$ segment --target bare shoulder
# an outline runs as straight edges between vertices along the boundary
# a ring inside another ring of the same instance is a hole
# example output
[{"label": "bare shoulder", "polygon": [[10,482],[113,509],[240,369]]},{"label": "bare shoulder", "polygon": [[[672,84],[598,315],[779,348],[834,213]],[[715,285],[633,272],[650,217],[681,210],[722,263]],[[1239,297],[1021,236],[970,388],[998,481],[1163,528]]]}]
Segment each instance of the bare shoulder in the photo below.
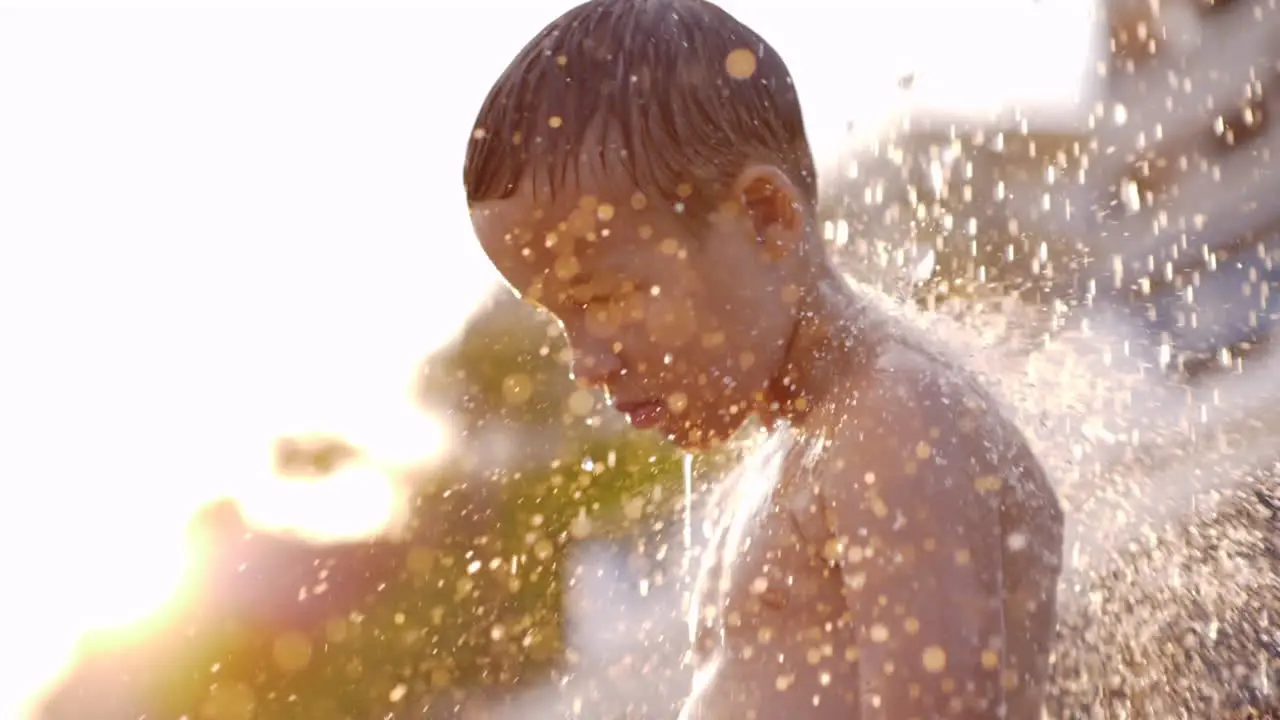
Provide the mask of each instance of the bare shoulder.
[{"label": "bare shoulder", "polygon": [[911,505],[946,507],[953,513],[968,515],[975,521],[989,519],[1029,500],[1049,514],[1058,514],[1057,501],[1044,471],[1019,428],[1003,412],[1001,406],[973,375],[956,363],[910,344],[889,344],[844,398],[830,447],[833,465],[843,471],[828,473],[823,483],[828,491],[839,495],[873,477],[881,480],[877,493]]},{"label": "bare shoulder", "polygon": [[996,455],[1026,443],[992,396],[970,372],[956,362],[913,345],[890,343],[879,352],[872,364],[851,387],[845,398],[836,435],[839,444],[851,450],[865,445],[868,438],[909,440],[943,451],[969,450],[981,454]]},{"label": "bare shoulder", "polygon": [[1003,417],[997,403],[991,394],[965,366],[957,360],[913,343],[889,342],[876,355],[870,370],[854,388],[855,398],[865,405],[880,401],[892,404],[907,402],[913,407],[926,411],[935,408],[954,414],[963,409],[991,420],[993,424]]}]

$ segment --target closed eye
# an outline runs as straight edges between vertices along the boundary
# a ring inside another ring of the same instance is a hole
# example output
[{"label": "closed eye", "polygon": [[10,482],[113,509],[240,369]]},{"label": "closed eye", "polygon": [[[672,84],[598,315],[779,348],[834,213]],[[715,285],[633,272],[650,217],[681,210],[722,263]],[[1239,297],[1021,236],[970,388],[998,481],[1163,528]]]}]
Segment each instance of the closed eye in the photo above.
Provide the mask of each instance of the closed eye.
[{"label": "closed eye", "polygon": [[632,296],[644,294],[649,292],[649,286],[628,281],[619,284],[609,283],[606,288],[597,283],[585,283],[572,287],[567,291],[565,301],[581,309],[602,305]]},{"label": "closed eye", "polygon": [[635,297],[642,297],[650,294],[650,286],[644,285],[631,285],[628,287],[619,291],[604,293],[596,293],[578,301],[580,307],[585,308],[594,305],[603,305],[621,299]]},{"label": "closed eye", "polygon": [[593,305],[608,302],[612,297],[612,293],[598,292],[592,292],[590,288],[585,285],[570,289],[561,296],[561,301],[566,304],[584,310]]}]

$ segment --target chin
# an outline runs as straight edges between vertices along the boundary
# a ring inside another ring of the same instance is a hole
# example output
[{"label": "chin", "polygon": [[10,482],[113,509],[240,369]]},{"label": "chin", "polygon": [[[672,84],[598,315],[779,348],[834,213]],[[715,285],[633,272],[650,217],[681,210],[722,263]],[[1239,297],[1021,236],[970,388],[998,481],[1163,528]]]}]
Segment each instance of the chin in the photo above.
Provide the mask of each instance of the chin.
[{"label": "chin", "polygon": [[737,426],[730,428],[701,426],[683,427],[675,431],[666,433],[666,438],[681,449],[687,452],[701,452],[715,449],[721,446],[739,430],[742,424],[741,422]]}]

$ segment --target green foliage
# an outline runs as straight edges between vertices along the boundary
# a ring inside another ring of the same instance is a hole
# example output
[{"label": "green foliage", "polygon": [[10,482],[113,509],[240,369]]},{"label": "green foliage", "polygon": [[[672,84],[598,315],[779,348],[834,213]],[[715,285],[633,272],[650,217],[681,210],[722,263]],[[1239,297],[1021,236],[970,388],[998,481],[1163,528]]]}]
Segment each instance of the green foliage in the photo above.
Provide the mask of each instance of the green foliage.
[{"label": "green foliage", "polygon": [[[455,419],[461,419],[464,433],[486,426],[503,425],[525,427],[560,423],[562,409],[574,387],[568,376],[567,350],[558,328],[549,316],[515,300],[507,291],[495,296],[490,306],[476,317],[456,344],[425,362],[420,380],[419,393],[425,403],[447,402]],[[565,427],[570,433],[576,429]]]},{"label": "green foliage", "polygon": [[[474,322],[460,342],[429,361],[423,375],[422,396],[454,408],[464,442],[454,460],[423,478],[405,538],[305,551],[304,587],[286,589],[309,596],[297,606],[306,618],[292,617],[287,607],[295,598],[275,598],[287,609],[269,617],[245,608],[216,610],[195,601],[168,624],[132,647],[101,648],[94,654],[111,666],[133,666],[143,684],[127,714],[216,720],[369,718],[416,711],[428,700],[451,706],[469,689],[503,687],[548,678],[564,666],[563,607],[569,545],[590,536],[622,534],[672,519],[683,498],[679,453],[655,436],[604,427],[598,411],[573,413],[566,400],[575,390],[562,361],[563,346],[549,322],[526,308],[501,300]],[[307,472],[335,465],[349,455],[341,441],[283,442],[281,463]],[[484,440],[491,433],[506,437],[516,451],[498,460],[484,457]],[[73,709],[48,716],[70,720],[80,712]]]},{"label": "green foliage", "polygon": [[[492,477],[481,494],[469,488],[450,489],[419,498],[431,518],[456,518],[435,542],[371,545],[365,558],[391,554],[393,570],[349,608],[337,607],[323,621],[288,630],[234,615],[199,627],[186,639],[178,662],[154,671],[162,716],[175,717],[224,704],[214,715],[237,716],[239,704],[252,695],[257,718],[288,719],[379,717],[403,708],[404,697],[450,696],[480,686],[509,686],[547,677],[563,666],[563,597],[569,543],[601,530],[617,532],[667,513],[679,494],[679,467],[670,453],[657,453],[656,443],[640,441],[599,444],[578,455],[600,457],[600,461],[555,464]],[[497,518],[481,517],[491,507]]]}]

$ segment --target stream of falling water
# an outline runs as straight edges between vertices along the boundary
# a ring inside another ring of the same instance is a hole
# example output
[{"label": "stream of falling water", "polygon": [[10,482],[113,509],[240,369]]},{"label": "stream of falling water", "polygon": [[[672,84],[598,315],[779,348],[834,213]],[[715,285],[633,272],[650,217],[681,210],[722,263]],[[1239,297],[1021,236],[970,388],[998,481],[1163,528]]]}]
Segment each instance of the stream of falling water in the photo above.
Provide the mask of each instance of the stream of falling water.
[{"label": "stream of falling water", "polygon": [[[687,573],[696,566],[697,559],[695,555],[696,551],[693,544],[694,502],[693,475],[693,453],[685,453],[682,458],[682,465],[684,488],[683,545],[683,567],[682,572]],[[695,617],[690,613],[686,623],[690,645],[695,641]],[[694,613],[693,597],[686,597],[685,602],[688,606],[688,612]]]},{"label": "stream of falling water", "polygon": [[693,485],[693,457],[691,453],[684,453],[682,460],[684,487],[684,517],[683,538],[686,555],[693,552],[693,504],[694,500]]}]

